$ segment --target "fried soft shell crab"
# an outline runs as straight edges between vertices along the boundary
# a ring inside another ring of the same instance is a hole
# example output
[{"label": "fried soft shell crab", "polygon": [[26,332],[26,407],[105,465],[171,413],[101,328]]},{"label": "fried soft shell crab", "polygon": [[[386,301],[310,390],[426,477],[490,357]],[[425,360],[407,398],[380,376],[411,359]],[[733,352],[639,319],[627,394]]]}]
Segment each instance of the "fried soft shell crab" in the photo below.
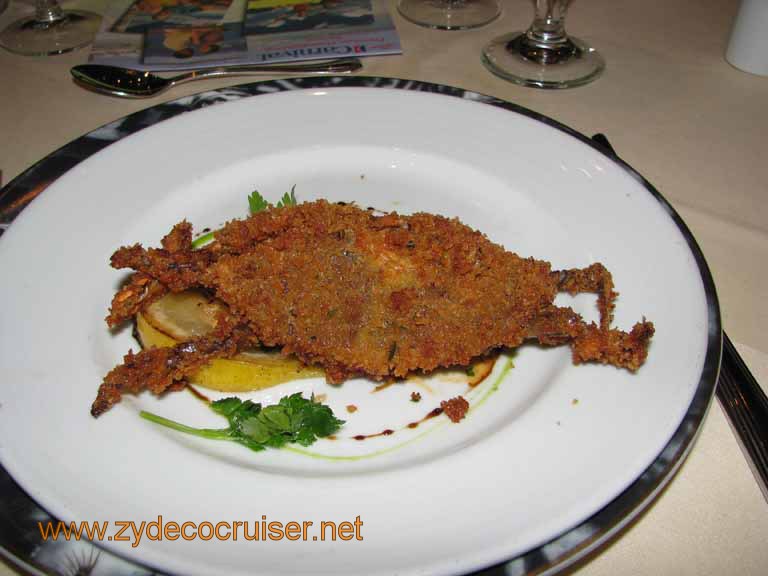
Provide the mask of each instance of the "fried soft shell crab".
[{"label": "fried soft shell crab", "polygon": [[[122,247],[111,258],[112,267],[136,271],[115,296],[107,320],[110,327],[119,326],[165,293],[202,287],[226,305],[212,333],[169,348],[151,348],[125,355],[124,362],[106,375],[90,411],[96,417],[121,400],[121,395],[147,389],[156,394],[184,386],[185,379],[212,359],[233,356],[241,350],[261,346],[280,346],[284,354],[293,354],[306,364],[323,366],[328,380],[334,384],[359,375],[381,381],[450,366],[461,366],[498,348],[515,348],[531,338],[546,346],[570,344],[574,363],[597,362],[636,371],[644,362],[654,327],[644,319],[627,332],[610,327],[616,295],[610,273],[598,262],[586,268],[553,271],[547,262],[519,256],[488,240],[485,236],[454,219],[423,213],[409,215],[381,214],[351,205],[319,201],[263,210],[243,220],[233,220],[215,233],[215,241],[197,250],[192,247],[192,225],[181,221],[162,241],[162,248]],[[600,317],[599,323],[587,323],[570,308],[554,306],[556,293],[596,293]]]}]

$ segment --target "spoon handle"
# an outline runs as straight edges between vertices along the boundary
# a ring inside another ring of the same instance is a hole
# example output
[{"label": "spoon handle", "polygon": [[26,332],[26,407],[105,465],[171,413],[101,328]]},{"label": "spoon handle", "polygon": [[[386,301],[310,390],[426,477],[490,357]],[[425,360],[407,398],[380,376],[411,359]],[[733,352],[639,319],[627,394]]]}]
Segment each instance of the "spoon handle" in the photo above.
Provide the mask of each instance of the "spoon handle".
[{"label": "spoon handle", "polygon": [[208,78],[229,76],[292,74],[327,74],[350,73],[360,69],[362,65],[358,58],[342,58],[338,59],[299,64],[238,65],[211,68],[192,71],[169,79],[174,86],[186,82]]}]

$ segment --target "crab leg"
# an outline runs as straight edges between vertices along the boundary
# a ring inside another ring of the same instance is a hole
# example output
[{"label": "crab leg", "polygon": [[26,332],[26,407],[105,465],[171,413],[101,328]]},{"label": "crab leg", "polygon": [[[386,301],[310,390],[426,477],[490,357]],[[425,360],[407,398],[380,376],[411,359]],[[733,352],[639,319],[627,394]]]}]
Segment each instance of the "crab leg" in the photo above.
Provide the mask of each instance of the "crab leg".
[{"label": "crab leg", "polygon": [[132,274],[112,299],[109,314],[106,318],[107,325],[112,328],[133,317],[143,308],[167,293],[168,289],[148,275],[140,272]]},{"label": "crab leg", "polygon": [[198,284],[201,274],[213,263],[213,256],[208,250],[192,250],[192,226],[187,222],[180,222],[162,240],[162,249],[145,249],[138,244],[118,249],[111,258],[111,265],[117,269],[132,269],[136,271],[114,297],[106,320],[109,327],[114,327],[134,316],[141,308],[157,299],[168,291],[179,292]]},{"label": "crab leg", "polygon": [[581,316],[568,307],[547,306],[542,310],[530,327],[529,336],[537,339],[542,345],[553,346],[571,343],[573,363],[595,362],[622,367],[635,372],[646,360],[648,344],[654,332],[653,324],[644,320],[636,324],[629,333],[610,327],[614,302],[617,294],[613,289],[613,282],[610,272],[598,263],[583,269],[573,269],[553,272],[557,277],[559,290],[573,294],[589,292],[597,294],[600,317],[600,325],[585,322]]},{"label": "crab leg", "polygon": [[147,388],[156,395],[181,388],[185,385],[185,379],[216,358],[232,357],[249,344],[253,344],[255,337],[233,316],[223,316],[213,333],[169,348],[149,348],[134,354],[131,350],[124,358],[123,363],[115,368],[106,375],[98,391],[97,396],[91,407],[91,415],[98,416],[119,402],[124,393],[135,394]]},{"label": "crab leg", "polygon": [[600,314],[600,328],[607,331],[613,318],[614,301],[618,294],[613,290],[614,286],[611,274],[601,263],[595,263],[586,268],[564,270],[553,273],[558,275],[558,290],[573,295],[586,292],[598,294],[598,307]]}]

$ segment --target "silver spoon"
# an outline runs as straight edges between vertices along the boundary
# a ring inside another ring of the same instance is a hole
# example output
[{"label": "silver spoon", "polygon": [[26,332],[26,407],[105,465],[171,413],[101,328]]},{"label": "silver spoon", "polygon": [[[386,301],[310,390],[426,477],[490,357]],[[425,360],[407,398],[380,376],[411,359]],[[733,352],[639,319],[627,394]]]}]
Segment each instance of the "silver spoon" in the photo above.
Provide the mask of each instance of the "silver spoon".
[{"label": "silver spoon", "polygon": [[176,76],[165,78],[150,72],[105,65],[90,64],[74,66],[71,70],[71,74],[77,83],[85,88],[107,95],[128,98],[145,98],[154,96],[182,83],[209,78],[229,76],[294,74],[331,74],[350,73],[360,69],[362,65],[358,58],[342,58],[302,64],[247,65],[228,66],[187,72]]}]

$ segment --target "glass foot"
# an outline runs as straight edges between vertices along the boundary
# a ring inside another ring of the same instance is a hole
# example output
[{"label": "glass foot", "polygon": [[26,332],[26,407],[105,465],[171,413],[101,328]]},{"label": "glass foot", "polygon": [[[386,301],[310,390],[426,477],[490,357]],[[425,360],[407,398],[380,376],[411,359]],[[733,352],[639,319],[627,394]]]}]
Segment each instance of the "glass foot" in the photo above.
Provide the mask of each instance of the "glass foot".
[{"label": "glass foot", "polygon": [[41,56],[65,53],[82,47],[91,43],[98,29],[101,19],[99,15],[90,12],[78,10],[68,10],[63,12],[63,18],[47,21],[41,21],[32,16],[16,21],[0,33],[0,46],[16,54]]},{"label": "glass foot", "polygon": [[526,86],[555,89],[575,87],[586,84],[598,78],[605,68],[605,62],[596,50],[577,38],[569,36],[565,42],[551,46],[529,42],[525,32],[516,32],[496,38],[487,45],[483,52],[483,63],[493,73],[509,81]]},{"label": "glass foot", "polygon": [[498,0],[401,0],[398,4],[398,10],[401,15],[408,20],[419,25],[432,28],[449,30],[475,28],[486,24],[497,18],[500,13],[500,6]]}]

